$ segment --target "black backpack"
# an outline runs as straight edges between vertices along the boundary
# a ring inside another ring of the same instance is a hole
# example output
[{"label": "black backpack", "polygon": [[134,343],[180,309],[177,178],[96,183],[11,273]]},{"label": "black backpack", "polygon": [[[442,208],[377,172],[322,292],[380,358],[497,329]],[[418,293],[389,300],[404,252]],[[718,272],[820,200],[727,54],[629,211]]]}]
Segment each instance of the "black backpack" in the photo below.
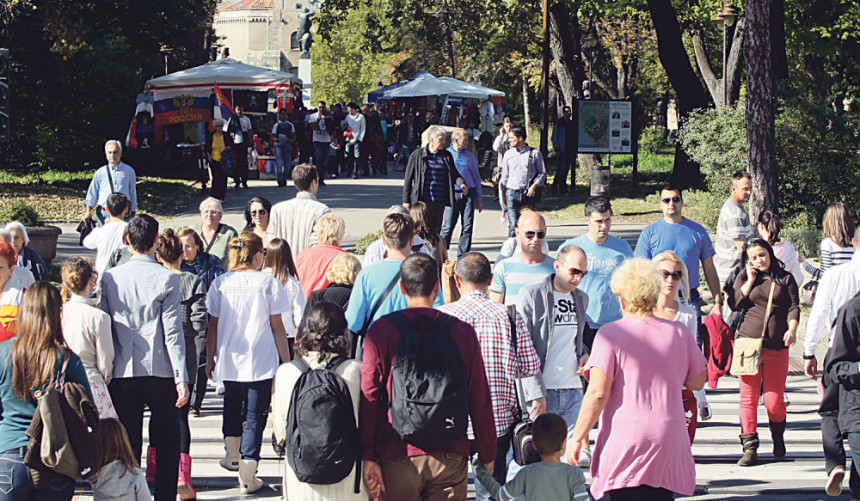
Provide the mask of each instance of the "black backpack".
[{"label": "black backpack", "polygon": [[436,320],[425,315],[420,315],[411,321],[400,311],[385,316],[401,334],[391,371],[391,387],[390,410],[393,429],[403,441],[426,451],[442,447],[466,436],[469,404],[465,368],[459,348],[449,333],[457,318],[443,314]]},{"label": "black backpack", "polygon": [[288,462],[299,481],[312,484],[335,484],[347,477],[355,466],[356,482],[355,493],[359,492],[361,449],[361,441],[354,414],[350,391],[345,382],[334,370],[347,359],[341,357],[333,358],[324,368],[312,370],[303,359],[298,358],[291,362],[303,372],[293,388],[286,426],[286,447]]}]

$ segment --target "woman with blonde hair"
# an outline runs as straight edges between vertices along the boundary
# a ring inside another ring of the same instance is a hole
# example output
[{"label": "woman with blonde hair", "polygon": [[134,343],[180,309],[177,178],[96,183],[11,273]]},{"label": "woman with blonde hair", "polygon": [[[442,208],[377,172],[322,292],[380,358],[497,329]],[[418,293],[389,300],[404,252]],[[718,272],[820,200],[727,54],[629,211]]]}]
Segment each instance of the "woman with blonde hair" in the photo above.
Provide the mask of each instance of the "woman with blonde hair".
[{"label": "woman with blonde hair", "polygon": [[283,313],[282,319],[288,338],[288,345],[291,360],[293,357],[293,346],[297,333],[297,328],[303,316],[306,304],[305,295],[302,288],[289,244],[284,239],[276,238],[270,241],[266,248],[263,272],[271,275],[281,283],[286,291],[290,305],[290,310]]},{"label": "woman with blonde hair", "polygon": [[219,463],[226,469],[239,472],[239,480],[243,491],[249,493],[258,491],[264,484],[256,475],[271,396],[272,381],[279,365],[290,360],[286,334],[281,315],[291,310],[286,292],[280,282],[271,276],[260,272],[264,259],[264,249],[261,237],[246,231],[229,242],[229,272],[215,279],[206,298],[207,309],[211,316],[207,338],[207,376],[217,381],[223,381],[225,388],[222,429],[226,453]]},{"label": "woman with blonde hair", "polygon": [[[64,362],[68,362],[64,372],[65,381],[79,383],[89,390],[87,375],[80,358],[69,349],[63,338],[61,315],[63,307],[60,293],[52,284],[42,281],[34,283],[24,295],[18,317],[19,325],[17,337],[0,343],[0,443],[5,452],[0,452],[0,459],[4,474],[0,476],[0,500],[36,500],[47,499],[45,490],[36,490],[28,467],[24,464],[29,438],[26,433],[36,411],[37,403],[32,388],[43,389],[56,380],[62,370]],[[48,485],[52,500],[71,500],[75,490],[75,479],[54,473]]]},{"label": "woman with blonde hair", "polygon": [[316,221],[315,230],[318,236],[318,245],[303,250],[296,256],[296,266],[306,301],[313,292],[327,287],[330,283],[327,277],[327,270],[335,258],[345,252],[339,247],[345,234],[345,222],[343,218],[332,213],[326,213]]},{"label": "woman with blonde hair", "polygon": [[[698,320],[695,310],[689,304],[689,281],[687,268],[684,262],[672,251],[666,251],[654,257],[652,261],[658,268],[661,279],[661,290],[654,313],[656,317],[683,323],[692,334],[697,330]],[[713,412],[707,400],[704,389],[693,392],[698,403],[699,420],[706,421],[713,417]],[[679,290],[683,294],[684,302],[679,301]]]},{"label": "woman with blonde hair", "polygon": [[802,261],[803,266],[815,279],[820,279],[823,272],[833,266],[850,262],[854,252],[852,241],[855,231],[855,226],[844,203],[837,203],[828,207],[823,218],[823,233],[824,238],[821,243],[820,258],[820,268],[815,267],[806,261]]},{"label": "woman with blonde hair", "polygon": [[336,257],[331,263],[326,272],[326,276],[329,284],[326,288],[315,291],[311,294],[306,307],[306,311],[313,305],[319,302],[330,302],[339,306],[345,311],[348,305],[350,295],[357,276],[362,268],[361,261],[352,253],[343,252]]},{"label": "woman with blonde hair", "polygon": [[695,466],[686,430],[686,423],[679,389],[682,385],[693,390],[702,389],[706,379],[705,360],[691,332],[684,324],[655,317],[654,311],[657,306],[662,286],[656,265],[645,259],[633,258],[625,261],[612,275],[610,287],[620,300],[623,318],[605,325],[598,331],[583,375],[590,380],[572,437],[568,442],[567,461],[577,465],[583,439],[600,418],[600,424],[591,467],[593,482],[591,493],[596,500],[609,493],[614,501],[650,499],[656,501],[673,499],[673,492],[691,496],[695,489]]},{"label": "woman with blonde hair", "polygon": [[114,349],[110,318],[108,314],[93,305],[90,299],[98,274],[94,271],[92,263],[88,258],[79,256],[68,259],[61,268],[62,286],[68,297],[63,309],[62,324],[64,338],[70,349],[80,357],[89,381],[93,397],[101,418],[117,418],[107,386],[113,375]]}]

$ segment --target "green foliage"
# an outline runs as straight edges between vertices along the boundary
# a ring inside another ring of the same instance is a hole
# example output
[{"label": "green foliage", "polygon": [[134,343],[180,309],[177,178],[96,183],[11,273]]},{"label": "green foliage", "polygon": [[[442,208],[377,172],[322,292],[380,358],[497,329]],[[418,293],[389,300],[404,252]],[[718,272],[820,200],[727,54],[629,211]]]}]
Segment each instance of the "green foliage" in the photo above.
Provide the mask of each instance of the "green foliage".
[{"label": "green foliage", "polygon": [[371,244],[382,236],[382,229],[369,233],[361,237],[356,244],[354,251],[356,255],[364,255]]},{"label": "green foliage", "polygon": [[638,142],[640,150],[640,153],[657,153],[667,145],[666,136],[666,129],[662,127],[648,127],[641,130]]},{"label": "green foliage", "polygon": [[734,172],[745,169],[747,153],[745,119],[743,104],[739,102],[737,106],[720,109],[697,110],[691,113],[680,129],[678,139],[689,156],[700,165],[709,190],[724,197],[728,195],[730,188],[728,180]]},{"label": "green foliage", "polygon": [[16,203],[0,209],[0,223],[6,223],[16,221],[28,227],[39,226],[43,225],[40,221],[38,212],[30,206],[23,203]]},{"label": "green foliage", "polygon": [[815,229],[784,228],[780,233],[780,237],[785,239],[793,245],[799,254],[805,258],[816,258],[820,257],[820,246],[822,238],[822,231]]}]

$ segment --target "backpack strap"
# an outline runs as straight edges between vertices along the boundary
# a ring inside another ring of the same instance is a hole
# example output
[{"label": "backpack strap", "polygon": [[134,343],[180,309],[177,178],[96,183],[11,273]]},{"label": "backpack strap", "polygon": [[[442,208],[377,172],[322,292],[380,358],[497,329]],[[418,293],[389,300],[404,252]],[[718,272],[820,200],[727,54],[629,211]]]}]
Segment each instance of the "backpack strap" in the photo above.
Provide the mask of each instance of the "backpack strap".
[{"label": "backpack strap", "polygon": [[301,371],[302,375],[310,370],[310,366],[304,361],[302,357],[295,357],[291,363]]},{"label": "backpack strap", "polygon": [[325,369],[332,372],[344,362],[347,361],[347,358],[340,356],[338,356],[333,358],[326,364]]},{"label": "backpack strap", "polygon": [[366,317],[364,325],[362,329],[362,335],[365,335],[376,314],[384,301],[386,300],[401,277],[401,273],[399,269],[398,271],[370,312],[368,316]]},{"label": "backpack strap", "polygon": [[518,356],[517,324],[516,319],[517,312],[515,303],[507,306],[507,310],[510,322],[511,328],[511,341],[512,349],[514,356],[516,365],[516,360]]}]

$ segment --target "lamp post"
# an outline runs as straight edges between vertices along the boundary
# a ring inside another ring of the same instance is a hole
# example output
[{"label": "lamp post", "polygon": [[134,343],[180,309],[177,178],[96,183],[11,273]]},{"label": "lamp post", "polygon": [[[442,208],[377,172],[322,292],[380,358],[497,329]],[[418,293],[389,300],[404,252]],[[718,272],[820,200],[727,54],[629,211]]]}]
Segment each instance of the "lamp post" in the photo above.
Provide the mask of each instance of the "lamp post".
[{"label": "lamp post", "polygon": [[169,56],[173,53],[174,49],[166,45],[162,45],[159,50],[160,54],[164,57],[165,70],[165,74],[168,74],[168,60]]},{"label": "lamp post", "polygon": [[738,9],[724,0],[723,6],[716,14],[712,20],[723,28],[723,63],[721,83],[722,85],[722,106],[724,107],[728,105],[727,72],[728,38],[729,29],[733,26],[739,14]]},{"label": "lamp post", "polygon": [[588,77],[588,86],[583,86],[583,91],[585,99],[589,99],[592,97],[593,65],[594,54],[599,43],[599,37],[593,25],[591,25],[581,43],[583,51],[584,51],[587,57]]}]

